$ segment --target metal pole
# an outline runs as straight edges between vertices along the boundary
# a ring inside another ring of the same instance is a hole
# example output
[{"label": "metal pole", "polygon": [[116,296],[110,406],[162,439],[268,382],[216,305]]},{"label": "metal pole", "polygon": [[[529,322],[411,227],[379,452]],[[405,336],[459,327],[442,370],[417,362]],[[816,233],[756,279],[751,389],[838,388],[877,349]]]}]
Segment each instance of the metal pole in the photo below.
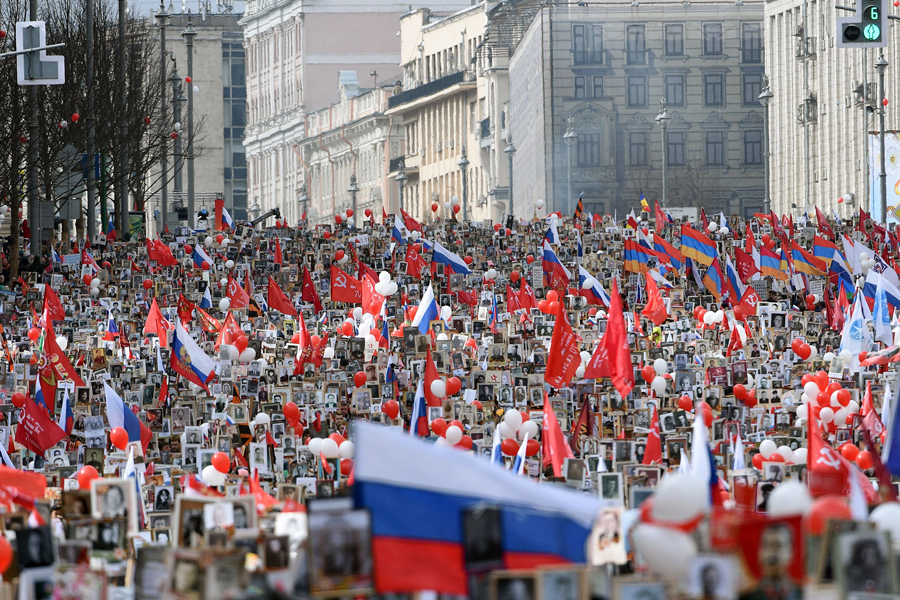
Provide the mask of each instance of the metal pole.
[{"label": "metal pole", "polygon": [[399,208],[402,213],[404,206],[404,187],[408,178],[405,174],[405,166],[404,161],[401,162],[398,169],[400,171],[396,177],[399,189]]},{"label": "metal pole", "polygon": [[[38,135],[37,110],[37,86],[28,86],[28,93],[29,112],[28,121],[28,143],[27,147],[29,168],[27,177],[28,183],[28,219],[30,226],[30,256],[36,256],[40,254],[40,213],[38,189],[38,156],[37,141]],[[29,4],[30,18],[33,22],[37,20],[37,0],[30,0]],[[12,223],[18,223],[15,219]]]},{"label": "metal pole", "polygon": [[94,23],[93,6],[94,0],[86,0],[86,40],[87,54],[86,77],[87,115],[87,159],[88,167],[86,180],[88,215],[88,239],[92,241],[97,232],[96,211],[96,197],[94,187],[95,168],[96,164],[94,104]]},{"label": "metal pole", "polygon": [[193,216],[195,209],[195,182],[193,142],[194,138],[193,118],[194,114],[193,97],[193,42],[197,33],[193,28],[191,22],[191,14],[189,10],[187,28],[182,34],[185,41],[187,53],[187,76],[191,79],[187,86],[187,153],[186,157],[187,163],[187,190],[188,214]]},{"label": "metal pole", "polygon": [[[176,126],[174,129],[175,135],[173,147],[173,191],[177,196],[179,202],[181,202],[183,197],[183,183],[182,168],[183,164],[181,132],[180,128]],[[181,119],[181,107],[182,99],[180,82],[181,84],[181,79],[177,71],[177,63],[169,80],[172,85],[173,120],[176,125],[180,125]],[[193,221],[193,217],[189,216],[188,223],[189,227]]]},{"label": "metal pole", "polygon": [[458,165],[461,170],[462,198],[462,219],[464,222],[468,220],[468,211],[467,207],[468,199],[468,192],[467,169],[470,163],[467,157],[465,144],[463,145],[461,151],[461,157]]},{"label": "metal pole", "polygon": [[359,190],[357,183],[357,178],[355,173],[351,173],[350,180],[350,185],[348,191],[351,196],[351,207],[353,211],[355,219],[359,219],[360,218],[356,215],[357,211],[357,193]]},{"label": "metal pole", "polygon": [[880,129],[879,133],[880,153],[880,187],[879,214],[881,223],[886,223],[887,205],[886,201],[887,187],[886,162],[885,151],[885,108],[884,104],[885,96],[885,92],[884,77],[886,68],[888,64],[882,51],[875,66],[879,77],[879,96],[880,102],[879,111]]},{"label": "metal pole", "polygon": [[667,126],[664,122],[662,125],[662,196],[663,206],[667,205],[667,176],[668,164],[667,149]]},{"label": "metal pole", "polygon": [[513,176],[513,158],[516,151],[517,150],[513,144],[511,133],[509,130],[509,124],[507,124],[507,146],[504,152],[508,155],[509,181],[509,215],[514,216]]},{"label": "metal pole", "polygon": [[577,135],[574,131],[574,117],[570,116],[567,120],[567,129],[563,137],[565,143],[567,148],[567,199],[566,201],[567,211],[570,215],[574,213],[572,205],[573,196],[572,189],[572,152],[577,142]]},{"label": "metal pole", "polygon": [[764,210],[767,214],[771,209],[770,186],[770,163],[769,140],[769,106],[774,95],[769,88],[768,76],[763,75],[763,88],[759,94],[758,99],[764,109],[764,126],[762,144],[763,142],[764,172],[765,182],[764,187],[765,191],[764,200]]},{"label": "metal pole", "polygon": [[863,170],[864,174],[863,181],[864,182],[862,198],[868,201],[871,197],[870,187],[871,185],[871,175],[869,159],[870,144],[869,139],[868,116],[868,110],[867,59],[868,49],[862,48],[862,78],[863,96],[862,109],[863,131],[862,141],[863,143],[862,152],[864,159]]},{"label": "metal pole", "polygon": [[[126,119],[120,118],[117,158],[115,170],[116,178],[116,216],[117,230],[123,240],[127,229],[128,197],[126,141],[128,137],[128,124]],[[125,50],[126,0],[118,0],[118,54],[117,58],[118,68],[117,78],[118,92],[117,103],[119,114],[124,116],[126,103]]]},{"label": "metal pole", "polygon": [[[162,2],[156,16],[159,23],[160,37],[160,113],[160,126],[164,128],[166,121],[166,106],[167,102],[166,93],[166,24],[169,16]],[[167,162],[168,139],[165,133],[161,128],[162,146],[160,156],[161,186],[160,193],[160,233],[165,232],[167,225],[167,213],[168,209],[167,186],[168,173]]]}]

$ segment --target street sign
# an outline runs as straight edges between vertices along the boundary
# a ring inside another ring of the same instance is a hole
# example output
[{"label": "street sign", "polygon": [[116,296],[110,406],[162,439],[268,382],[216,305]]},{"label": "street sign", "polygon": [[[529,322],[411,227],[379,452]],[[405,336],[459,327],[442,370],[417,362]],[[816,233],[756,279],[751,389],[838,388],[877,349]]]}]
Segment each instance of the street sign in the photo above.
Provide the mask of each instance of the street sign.
[{"label": "street sign", "polygon": [[59,85],[65,83],[65,65],[63,56],[46,56],[46,30],[44,21],[16,22],[17,78],[19,85]]}]

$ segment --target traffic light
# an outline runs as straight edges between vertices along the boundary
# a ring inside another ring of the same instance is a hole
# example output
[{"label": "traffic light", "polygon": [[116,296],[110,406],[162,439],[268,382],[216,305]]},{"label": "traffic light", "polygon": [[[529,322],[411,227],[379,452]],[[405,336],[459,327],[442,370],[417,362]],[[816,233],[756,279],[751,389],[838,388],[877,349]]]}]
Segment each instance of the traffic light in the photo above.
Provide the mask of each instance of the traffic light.
[{"label": "traffic light", "polygon": [[856,7],[856,16],[836,18],[838,28],[837,37],[837,47],[861,47],[866,48],[883,47],[887,46],[887,30],[888,0],[857,0]]}]

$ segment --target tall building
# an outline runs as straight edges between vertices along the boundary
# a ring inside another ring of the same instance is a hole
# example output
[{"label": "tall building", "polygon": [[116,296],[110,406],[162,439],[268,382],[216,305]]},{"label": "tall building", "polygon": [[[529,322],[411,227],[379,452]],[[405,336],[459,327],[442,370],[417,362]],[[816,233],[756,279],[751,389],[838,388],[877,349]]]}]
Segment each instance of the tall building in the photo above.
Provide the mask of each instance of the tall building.
[{"label": "tall building", "polygon": [[[763,111],[758,99],[763,84],[763,2],[759,0],[728,2],[714,0],[696,3],[668,0],[630,2],[543,4],[510,59],[510,126],[517,151],[514,158],[513,175],[516,217],[533,217],[539,198],[548,201],[544,211],[573,211],[577,196],[582,193],[587,211],[623,214],[638,205],[640,197],[663,199],[663,144],[666,148],[666,204],[671,207],[705,207],[707,211],[749,214],[762,209],[764,194]],[[658,121],[663,97],[666,102],[662,121]],[[661,123],[667,126],[665,143]]]},{"label": "tall building", "polygon": [[331,223],[334,215],[345,213],[347,209],[353,209],[357,219],[365,219],[365,209],[371,210],[380,222],[382,207],[387,208],[399,192],[396,181],[388,178],[390,158],[399,154],[403,135],[400,121],[384,115],[392,89],[380,87],[372,90],[360,90],[356,72],[342,70],[340,86],[341,100],[331,106],[305,115],[306,135],[295,146],[296,155],[302,166],[299,193],[296,203],[284,205],[281,210],[287,217],[289,223],[295,222],[305,210],[310,224]]},{"label": "tall building", "polygon": [[[853,14],[836,10],[835,5],[797,0],[775,0],[765,5],[766,65],[772,94],[769,115],[772,208],[778,212],[800,213],[817,205],[830,217],[834,209],[842,218],[857,214],[859,208],[873,212],[874,199],[881,197],[878,176],[880,152],[877,143],[869,147],[869,134],[879,130],[878,78],[875,66],[881,51],[836,47],[835,38],[838,32],[835,18]],[[888,64],[885,71],[886,96],[890,102],[886,111],[886,131],[897,130],[896,112],[892,103],[900,94],[900,82],[896,76],[900,60],[900,44],[890,42],[884,53]],[[895,177],[888,182],[888,205],[896,204]],[[895,164],[900,165],[900,154],[888,150],[888,170]],[[890,40],[894,35],[891,21],[890,30],[883,33]]]},{"label": "tall building", "polygon": [[401,117],[405,131],[404,154],[392,164],[392,175],[406,177],[403,208],[418,219],[450,215],[453,203],[462,206],[458,218],[501,220],[509,211],[508,125],[509,103],[509,53],[537,8],[534,1],[477,4],[442,19],[424,9],[404,16],[401,23],[402,86],[390,100],[387,115]]},{"label": "tall building", "polygon": [[[381,0],[359,0],[349,3],[332,0],[247,0],[240,23],[243,28],[247,57],[248,122],[243,143],[247,150],[250,205],[257,205],[264,211],[270,208],[296,205],[302,178],[302,165],[296,155],[294,146],[305,137],[304,114],[324,108],[340,100],[338,93],[339,71],[355,70],[376,88],[378,82],[393,82],[400,78],[400,60],[399,19],[404,13],[426,3],[388,2]],[[438,12],[452,12],[468,4],[466,0],[439,0],[431,6]]]}]

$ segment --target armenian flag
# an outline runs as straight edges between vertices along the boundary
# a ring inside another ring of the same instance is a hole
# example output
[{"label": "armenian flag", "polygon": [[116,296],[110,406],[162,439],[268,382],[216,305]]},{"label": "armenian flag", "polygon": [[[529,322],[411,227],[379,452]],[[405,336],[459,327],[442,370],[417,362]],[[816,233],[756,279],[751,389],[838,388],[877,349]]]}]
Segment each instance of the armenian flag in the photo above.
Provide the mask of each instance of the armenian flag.
[{"label": "armenian flag", "polygon": [[[721,302],[723,293],[730,287],[725,279],[718,260],[714,260],[707,270],[702,280],[707,289],[713,294],[717,302]],[[733,292],[732,297],[733,300]]]},{"label": "armenian flag", "polygon": [[624,270],[637,273],[645,273],[649,271],[649,256],[646,249],[633,240],[624,240]]},{"label": "armenian flag", "polygon": [[718,255],[716,244],[705,235],[692,229],[688,224],[683,224],[681,231],[681,252],[683,256],[690,258],[706,266],[711,265]]},{"label": "armenian flag", "polygon": [[684,257],[682,253],[658,234],[654,233],[653,242],[654,247],[657,252],[669,256],[672,265],[676,270],[680,271],[684,261]]},{"label": "armenian flag", "polygon": [[816,235],[813,242],[813,256],[825,262],[826,268],[830,268],[832,262],[835,256],[839,251],[836,245],[832,242]]},{"label": "armenian flag", "polygon": [[781,260],[778,255],[764,246],[760,246],[759,250],[760,254],[760,273],[764,276],[770,276],[780,280],[787,280],[789,275],[782,269]]},{"label": "armenian flag", "polygon": [[824,276],[828,268],[824,261],[814,256],[800,246],[797,242],[792,240],[791,243],[791,251],[794,267],[796,271],[809,275],[815,275]]}]

